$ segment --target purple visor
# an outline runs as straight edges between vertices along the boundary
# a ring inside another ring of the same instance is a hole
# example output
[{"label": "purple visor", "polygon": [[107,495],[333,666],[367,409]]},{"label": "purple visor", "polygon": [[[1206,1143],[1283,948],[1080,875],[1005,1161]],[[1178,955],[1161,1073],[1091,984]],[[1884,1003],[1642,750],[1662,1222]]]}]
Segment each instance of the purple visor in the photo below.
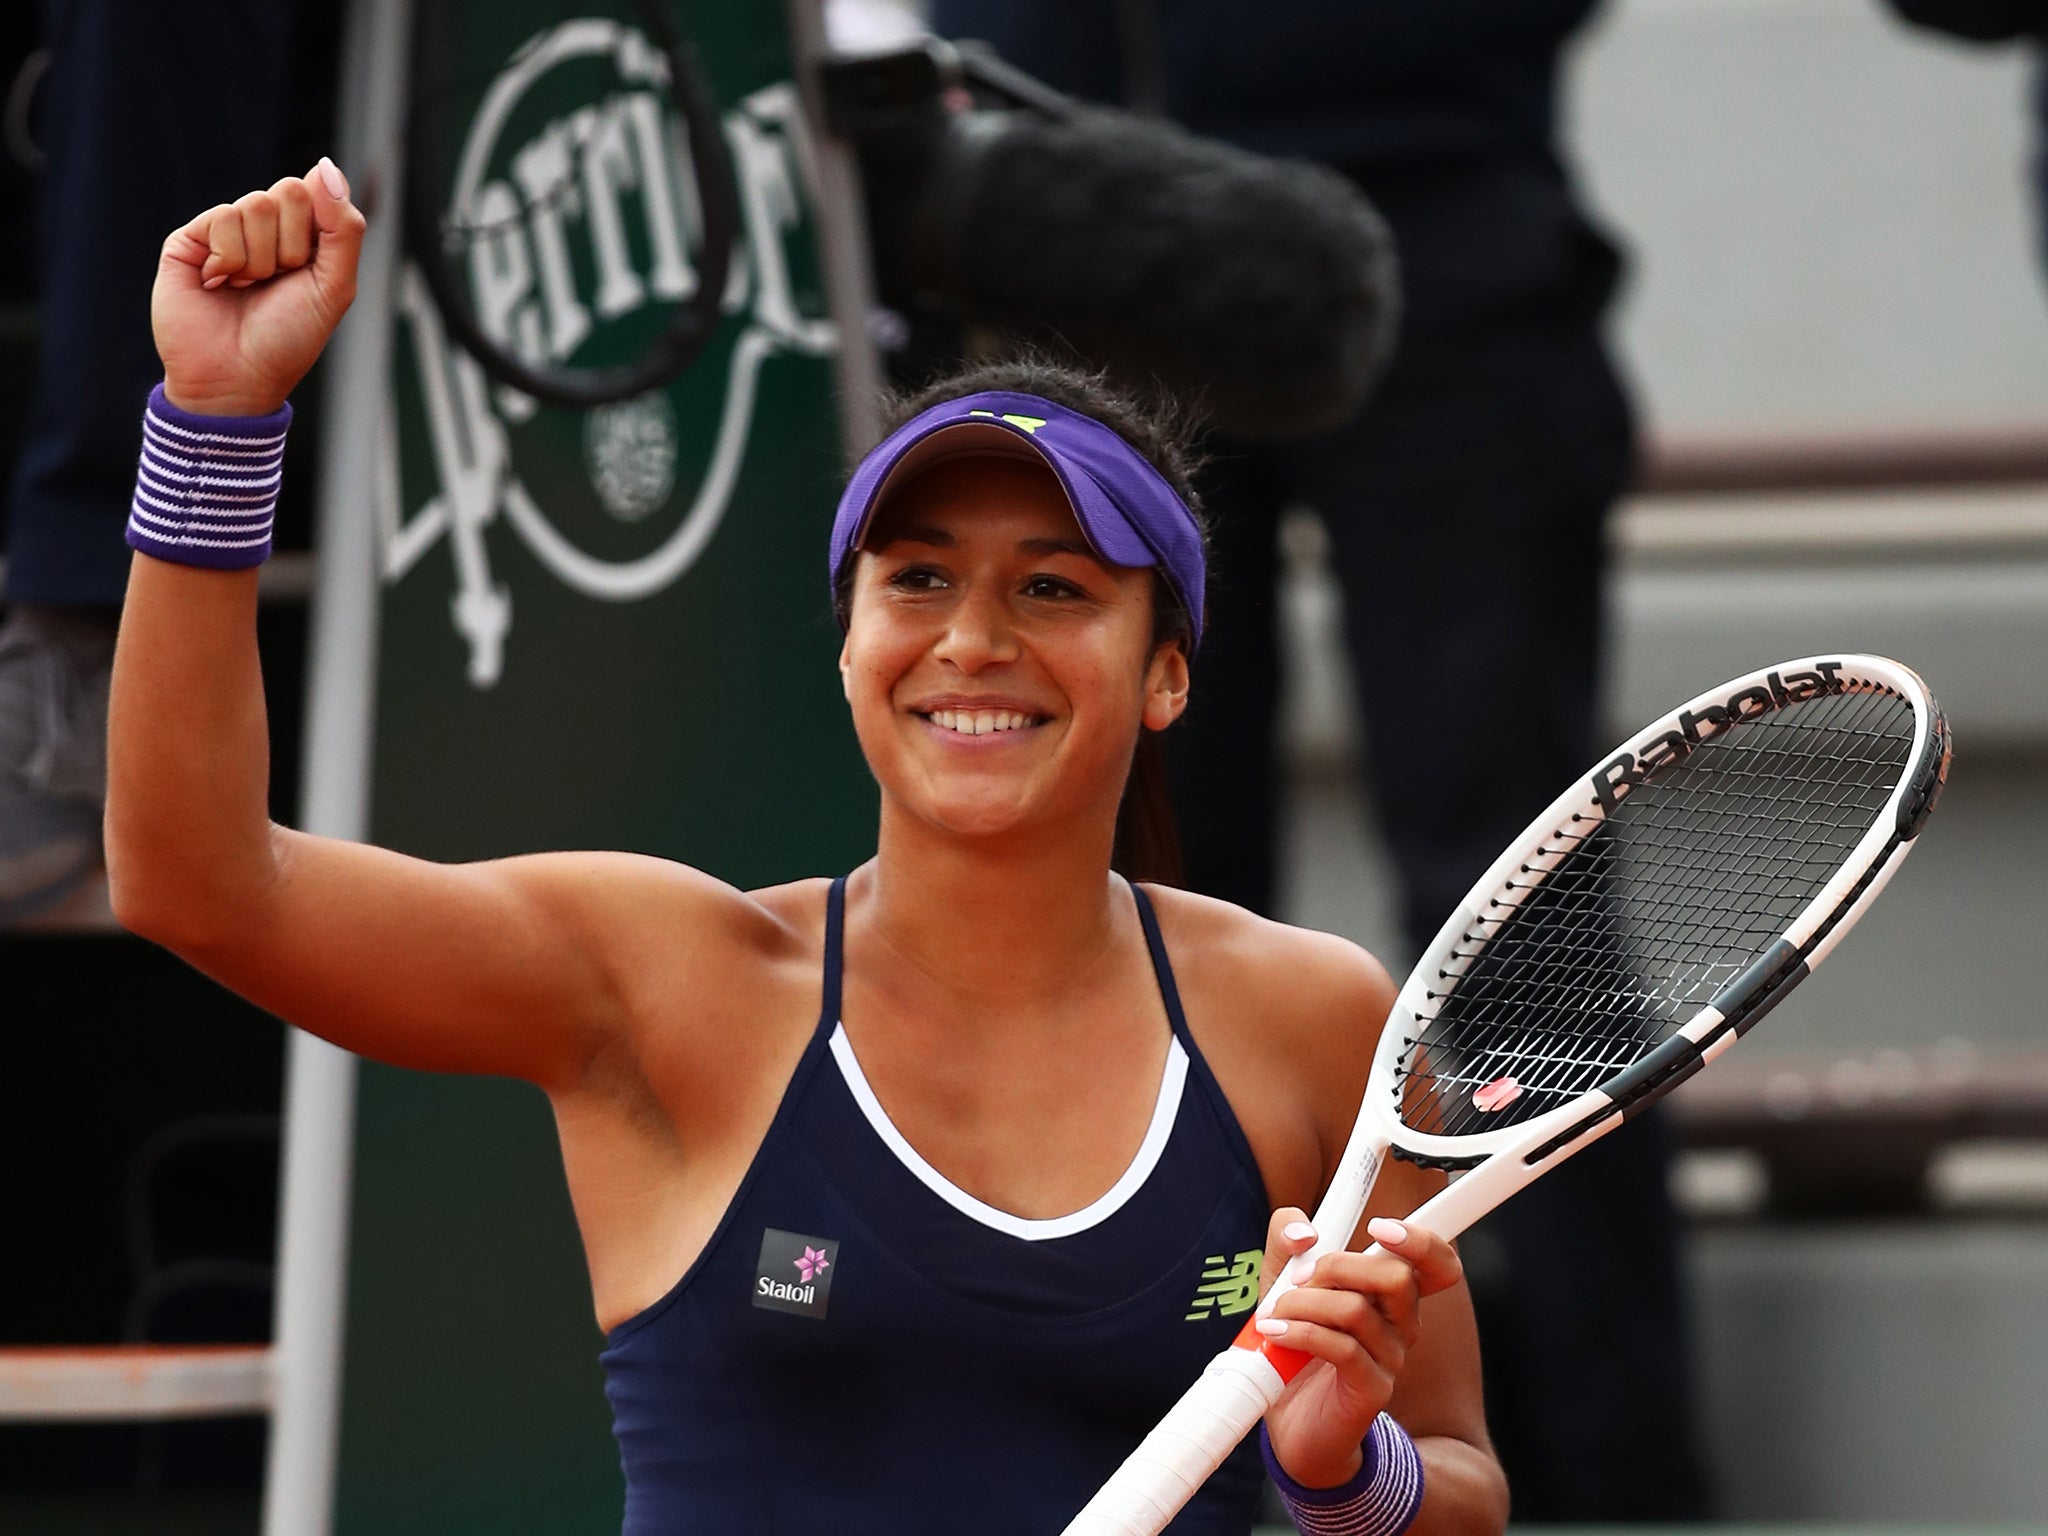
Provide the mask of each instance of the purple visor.
[{"label": "purple visor", "polygon": [[963,455],[1006,455],[1038,458],[1054,472],[1089,543],[1104,562],[1121,567],[1157,567],[1186,609],[1197,641],[1202,633],[1205,566],[1200,532],[1189,509],[1158,471],[1108,426],[1033,394],[984,391],[935,405],[896,430],[861,461],[840,501],[831,534],[828,575],[834,583],[867,534],[874,515],[892,490],[938,460]]}]

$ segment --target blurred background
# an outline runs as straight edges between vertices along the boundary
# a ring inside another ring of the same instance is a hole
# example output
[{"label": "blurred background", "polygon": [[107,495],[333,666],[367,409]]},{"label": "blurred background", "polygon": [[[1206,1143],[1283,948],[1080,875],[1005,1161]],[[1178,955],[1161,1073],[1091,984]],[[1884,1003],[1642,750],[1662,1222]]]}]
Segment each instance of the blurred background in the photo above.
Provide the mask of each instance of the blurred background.
[{"label": "blurred background", "polygon": [[[1556,77],[1551,142],[1575,205],[1624,255],[1611,305],[1579,317],[1604,336],[1636,414],[1635,470],[1592,529],[1606,560],[1588,728],[1599,746],[1735,673],[1820,650],[1875,650],[1919,669],[1951,715],[1958,761],[1929,837],[1833,964],[1746,1046],[1680,1095],[1646,1160],[1669,1188],[1677,1279],[1622,1305],[1556,1401],[1609,1397],[1639,1436],[1587,1454],[1671,1469],[1664,1493],[1622,1509],[1546,1491],[1518,1519],[2048,1530],[2048,1037],[2030,984],[2048,842],[2048,295],[2042,276],[2041,49],[2048,9],[1998,1],[1889,7],[1874,0],[1616,0],[1518,33],[1515,7],[1461,9],[1483,63],[1489,25]],[[682,373],[624,404],[561,401],[451,358],[473,342],[541,364],[481,298],[472,337],[421,266],[417,205],[447,198],[454,154],[522,43],[587,16],[654,35],[644,7],[534,1],[436,35],[400,4],[305,4],[273,45],[290,81],[266,181],[341,143],[371,216],[393,232],[364,298],[383,335],[301,391],[280,557],[266,574],[263,628],[277,815],[447,858],[596,841],[673,853],[745,882],[857,859],[873,810],[843,731],[791,767],[744,743],[707,755],[676,722],[734,710],[690,665],[721,646],[820,663],[794,682],[766,663],[740,680],[766,742],[780,709],[831,708],[829,623],[808,585],[845,450],[859,447],[875,389],[987,344],[972,304],[893,302],[891,178],[922,174],[893,111],[933,85],[914,68],[818,83],[825,56],[922,49],[917,5],[724,4],[673,9],[702,58],[738,175],[723,331]],[[262,1505],[265,1423],[304,1378],[271,1353],[286,1044],[276,1026],[137,941],[109,932],[102,889],[87,870],[13,907],[0,947],[0,1532],[325,1530]],[[320,1161],[353,1224],[335,1525],[343,1531],[616,1529],[616,1480],[575,1257],[541,1106],[508,1087],[409,1080],[368,1070],[346,1140]],[[1292,492],[1274,497],[1276,914],[1360,940],[1400,975],[1415,955],[1413,895],[1373,786],[1429,743],[1388,730],[1345,640],[1355,532]],[[48,357],[82,345],[51,327],[48,158],[53,46],[110,50],[82,2],[0,21],[7,154],[0,168],[0,453],[16,477]],[[549,362],[554,380],[645,352],[667,313],[659,302]],[[488,1318],[532,1328],[538,1365],[490,1366],[457,1311],[482,1293]],[[1509,1299],[1535,1259],[1486,1227],[1466,1244],[1476,1289]],[[462,472],[506,467],[561,531],[552,545],[512,503],[463,501]],[[308,637],[314,594],[377,613],[383,641]],[[1424,291],[1400,197],[1356,175],[1392,218],[1407,291]],[[696,262],[721,234],[714,195],[680,214]],[[119,137],[74,150],[73,175],[119,176]],[[437,410],[489,428],[467,464],[453,458]],[[734,573],[799,568],[802,596],[750,590]],[[937,75],[947,111],[1003,85]],[[757,449],[710,425],[743,396]],[[1671,1312],[1683,1346],[1630,1365]],[[393,385],[334,401],[338,368]],[[1414,337],[1394,340],[1396,400]],[[119,275],[147,294],[147,259]]]},{"label": "blurred background", "polygon": [[[1614,509],[1602,710],[1613,739],[1754,657],[1803,654],[1835,643],[1909,659],[1944,701],[1963,745],[1938,834],[1789,1015],[1672,1103],[1685,1145],[1672,1168],[1686,1239],[1701,1434],[1721,1515],[1737,1520],[2048,1521],[2047,1420],[2035,1384],[2048,1377],[2048,1186],[2041,1019],[2018,964],[2045,907],[2029,871],[2048,834],[2048,692],[2032,679],[2048,652],[2048,511],[2040,430],[2048,394],[2048,316],[2039,262],[2034,50],[1981,48],[1901,26],[1880,8],[1805,0],[1626,0],[1606,6],[1569,60],[1565,138],[1595,207],[1632,253],[1613,332],[1648,429],[1647,483]],[[1402,952],[1372,810],[1354,791],[1361,739],[1343,670],[1320,530],[1305,517],[1288,526],[1291,787],[1286,907],[1297,921],[1354,935],[1383,955]],[[1929,1063],[1945,1087],[1925,1100]]]}]

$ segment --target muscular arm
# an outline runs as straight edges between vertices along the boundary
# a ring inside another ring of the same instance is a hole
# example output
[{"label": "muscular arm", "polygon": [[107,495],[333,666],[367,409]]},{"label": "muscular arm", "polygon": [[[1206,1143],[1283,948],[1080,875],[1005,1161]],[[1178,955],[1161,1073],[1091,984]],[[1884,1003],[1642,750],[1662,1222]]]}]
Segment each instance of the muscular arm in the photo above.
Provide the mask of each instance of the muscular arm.
[{"label": "muscular arm", "polygon": [[[256,572],[203,570],[136,555],[124,610],[110,704],[107,856],[118,918],[276,1014],[348,1048],[401,1066],[522,1076],[552,1089],[572,1086],[624,1024],[626,977],[635,973],[635,938],[658,912],[667,931],[710,934],[742,901],[725,886],[675,866],[621,855],[553,855],[450,867],[281,828],[267,817],[268,742],[255,636]],[[165,243],[152,311],[171,404],[204,416],[243,416],[273,412],[315,358],[350,301],[363,217],[316,172],[200,216]]]},{"label": "muscular arm", "polygon": [[136,555],[116,655],[109,723],[108,866],[116,912],[125,926],[166,946],[260,1006],[350,1049],[404,1066],[502,1073],[560,1086],[589,1059],[619,1010],[618,991],[599,960],[604,947],[578,928],[604,871],[603,861],[560,856],[450,868],[278,827],[267,817],[268,741],[255,635],[256,574],[187,568]]}]

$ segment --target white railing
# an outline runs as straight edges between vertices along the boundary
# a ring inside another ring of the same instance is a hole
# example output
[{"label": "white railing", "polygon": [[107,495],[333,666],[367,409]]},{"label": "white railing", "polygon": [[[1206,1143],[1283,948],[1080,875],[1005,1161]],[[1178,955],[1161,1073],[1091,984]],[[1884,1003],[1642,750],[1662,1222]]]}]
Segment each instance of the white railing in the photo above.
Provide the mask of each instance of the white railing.
[{"label": "white railing", "polygon": [[33,1346],[0,1348],[0,1423],[45,1423],[99,1421],[150,1421],[268,1414],[273,1402],[273,1351],[269,1345],[161,1345]]}]

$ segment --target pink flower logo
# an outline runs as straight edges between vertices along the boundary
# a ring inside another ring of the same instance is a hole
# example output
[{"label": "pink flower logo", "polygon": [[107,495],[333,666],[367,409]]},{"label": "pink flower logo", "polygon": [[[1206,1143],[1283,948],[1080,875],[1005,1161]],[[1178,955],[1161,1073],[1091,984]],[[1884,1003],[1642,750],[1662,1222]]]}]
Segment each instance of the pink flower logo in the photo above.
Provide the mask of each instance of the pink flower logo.
[{"label": "pink flower logo", "polygon": [[801,1280],[806,1283],[813,1281],[816,1276],[822,1273],[831,1266],[824,1249],[814,1249],[807,1245],[802,1256],[793,1261],[799,1272]]}]

